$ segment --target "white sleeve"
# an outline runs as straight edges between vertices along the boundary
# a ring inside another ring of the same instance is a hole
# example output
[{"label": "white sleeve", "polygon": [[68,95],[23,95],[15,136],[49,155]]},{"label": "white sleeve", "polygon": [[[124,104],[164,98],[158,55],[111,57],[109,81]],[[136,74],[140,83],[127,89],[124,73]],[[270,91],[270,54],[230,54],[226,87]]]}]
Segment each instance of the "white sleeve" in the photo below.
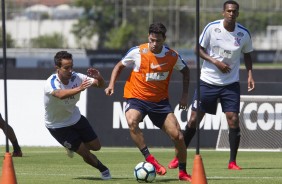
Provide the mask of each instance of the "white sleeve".
[{"label": "white sleeve", "polygon": [[211,30],[209,25],[207,25],[204,29],[201,35],[200,34],[199,42],[200,46],[205,47],[203,48],[207,48],[209,44],[210,38],[210,30]]},{"label": "white sleeve", "polygon": [[90,79],[92,85],[95,79],[86,75],[81,73],[77,73],[77,75],[81,80],[82,81],[87,80],[85,79]]},{"label": "white sleeve", "polygon": [[246,44],[243,46],[242,51],[244,53],[248,53],[252,51],[253,51],[252,41],[250,37],[248,35],[248,39],[246,40]]},{"label": "white sleeve", "polygon": [[44,87],[44,93],[47,94],[51,94],[54,90],[61,89],[60,83],[59,83],[55,77],[54,75],[51,79],[51,77],[47,79],[47,80]]},{"label": "white sleeve", "polygon": [[121,61],[123,65],[128,67],[129,66],[134,66],[135,62],[139,60],[140,56],[140,54],[139,47],[134,47],[130,49],[127,53],[122,59]]},{"label": "white sleeve", "polygon": [[187,66],[183,59],[182,59],[180,55],[178,55],[178,59],[175,65],[174,64],[174,69],[177,70],[181,70],[186,66]]}]

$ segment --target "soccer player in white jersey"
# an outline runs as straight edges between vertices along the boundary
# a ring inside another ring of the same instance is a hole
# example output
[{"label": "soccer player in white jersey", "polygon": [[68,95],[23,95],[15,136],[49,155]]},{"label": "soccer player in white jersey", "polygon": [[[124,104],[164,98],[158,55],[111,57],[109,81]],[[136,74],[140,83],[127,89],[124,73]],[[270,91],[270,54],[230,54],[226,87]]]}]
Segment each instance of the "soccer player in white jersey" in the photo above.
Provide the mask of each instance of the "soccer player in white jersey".
[{"label": "soccer player in white jersey", "polygon": [[[235,170],[241,170],[241,167],[238,166],[236,162],[236,158],[240,140],[239,114],[240,100],[239,70],[241,53],[243,52],[246,69],[248,73],[248,92],[254,89],[255,85],[252,74],[252,61],[250,53],[253,51],[251,37],[247,29],[236,22],[236,19],[239,14],[239,4],[234,1],[226,1],[223,5],[223,14],[224,19],[215,21],[208,24],[204,29],[199,40],[200,56],[204,61],[201,69],[200,84],[200,98],[198,118],[200,122],[206,113],[212,114],[216,113],[217,104],[219,99],[222,107],[222,111],[226,114],[229,129],[230,157],[228,169]],[[195,134],[196,130],[197,116],[197,89],[194,95],[191,115],[188,121],[184,134],[185,143],[187,147]],[[168,168],[174,168],[178,167],[178,159],[174,158],[169,164]]]},{"label": "soccer player in white jersey", "polygon": [[87,119],[81,114],[79,109],[76,105],[80,97],[80,93],[89,87],[96,87],[100,88],[104,87],[104,80],[99,71],[93,68],[88,69],[88,76],[81,73],[74,72],[72,54],[65,51],[61,51],[56,54],[54,58],[56,73],[51,75],[47,80],[45,85],[44,92],[45,116],[45,125],[51,134],[61,145],[65,147],[68,152],[68,156],[72,157],[74,152],[80,155],[86,163],[101,171],[102,180],[111,179],[110,171],[106,166],[101,163],[98,159],[91,151],[97,151],[102,147],[97,136]]}]

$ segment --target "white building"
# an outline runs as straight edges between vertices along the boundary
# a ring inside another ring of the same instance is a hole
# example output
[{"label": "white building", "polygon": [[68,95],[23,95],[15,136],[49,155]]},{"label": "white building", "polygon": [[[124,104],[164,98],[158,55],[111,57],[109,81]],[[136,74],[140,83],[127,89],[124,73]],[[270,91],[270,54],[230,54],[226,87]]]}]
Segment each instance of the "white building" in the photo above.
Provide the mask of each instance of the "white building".
[{"label": "white building", "polygon": [[29,47],[30,41],[32,38],[36,38],[43,35],[50,35],[56,33],[60,34],[65,38],[67,43],[64,45],[66,45],[70,48],[77,48],[77,45],[75,37],[71,32],[72,27],[76,22],[77,24],[77,20],[39,20],[20,19],[17,19],[13,20],[7,20],[6,23],[6,33],[11,35],[12,39],[15,40],[17,48],[18,47]]},{"label": "white building", "polygon": [[[52,8],[41,4],[36,4],[25,9],[22,16],[14,18],[13,20],[6,20],[6,33],[11,35],[12,39],[16,42],[16,47],[30,48],[30,40],[37,37],[45,35],[52,35],[56,33],[63,36],[65,42],[64,45],[68,48],[78,48],[79,46],[75,37],[71,32],[73,25],[78,22],[78,18],[83,12],[83,8],[71,7],[65,4],[57,6]],[[96,49],[97,44],[97,36],[95,36],[90,40],[82,40],[85,44],[83,45],[89,45],[89,48]]]}]

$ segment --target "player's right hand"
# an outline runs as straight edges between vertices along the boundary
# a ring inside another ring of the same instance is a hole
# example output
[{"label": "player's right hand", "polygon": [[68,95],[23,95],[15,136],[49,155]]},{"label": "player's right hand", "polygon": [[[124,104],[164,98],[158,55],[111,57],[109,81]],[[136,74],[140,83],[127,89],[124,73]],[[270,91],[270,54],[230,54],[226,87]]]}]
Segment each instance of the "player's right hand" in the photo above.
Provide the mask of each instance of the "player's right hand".
[{"label": "player's right hand", "polygon": [[89,79],[87,79],[83,81],[79,87],[81,91],[83,91],[92,85],[93,82]]},{"label": "player's right hand", "polygon": [[215,64],[219,70],[223,73],[230,73],[231,71],[231,69],[228,64],[225,64],[227,63],[217,61]]},{"label": "player's right hand", "polygon": [[114,89],[110,87],[107,87],[105,90],[105,92],[107,96],[111,96],[114,92]]}]

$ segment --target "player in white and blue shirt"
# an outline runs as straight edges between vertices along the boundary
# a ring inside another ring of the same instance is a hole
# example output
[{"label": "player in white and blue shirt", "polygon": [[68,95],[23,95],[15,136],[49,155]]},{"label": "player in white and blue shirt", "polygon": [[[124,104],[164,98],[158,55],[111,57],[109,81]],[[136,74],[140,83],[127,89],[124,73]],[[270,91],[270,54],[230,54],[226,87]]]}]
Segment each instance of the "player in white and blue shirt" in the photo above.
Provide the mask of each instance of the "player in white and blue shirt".
[{"label": "player in white and blue shirt", "polygon": [[72,89],[81,85],[83,81],[89,79],[89,83],[93,83],[95,79],[88,77],[86,75],[79,73],[71,72],[71,78],[68,83],[69,84],[64,85],[61,81],[57,73],[52,75],[47,79],[44,91],[45,91],[44,101],[45,103],[45,111],[46,109],[45,118],[45,123],[46,127],[51,128],[60,128],[69,126],[73,125],[78,122],[81,117],[81,114],[79,109],[76,105],[80,98],[80,93],[71,96],[63,99],[59,99],[59,98],[51,94],[58,90]]},{"label": "player in white and blue shirt", "polygon": [[228,72],[221,71],[220,67],[211,62],[207,60],[204,60],[201,71],[201,75],[200,79],[206,83],[218,86],[222,86],[230,84],[239,81],[239,77],[240,59],[242,53],[249,53],[253,51],[251,37],[249,31],[238,23],[235,23],[235,29],[231,32],[227,31],[224,27],[224,19],[209,23],[205,28],[203,32],[200,37],[200,45],[205,51],[209,56],[218,61],[228,65]]},{"label": "player in white and blue shirt", "polygon": [[[252,61],[250,53],[253,51],[251,37],[248,30],[236,22],[236,20],[239,14],[239,4],[235,1],[226,1],[223,5],[223,15],[224,19],[215,21],[208,24],[204,29],[199,40],[200,56],[204,61],[201,69],[200,84],[200,101],[198,104],[197,89],[195,92],[192,104],[192,111],[185,130],[184,135],[185,143],[187,147],[195,134],[197,120],[201,121],[206,113],[215,114],[218,102],[219,101],[226,116],[229,127],[230,159],[228,165],[228,169],[235,170],[239,170],[241,169],[236,162],[237,151],[239,146],[240,138],[239,115],[240,97],[239,71],[241,54],[243,54],[246,68],[248,73],[248,91],[254,90],[254,81],[252,75]],[[175,159],[170,162],[169,167],[173,168],[177,167],[177,159]],[[197,115],[197,109],[199,105],[199,112]]]},{"label": "player in white and blue shirt", "polygon": [[56,54],[54,58],[56,70],[56,74],[52,74],[47,80],[44,89],[45,120],[45,125],[51,134],[60,144],[66,148],[68,156],[72,157],[74,152],[80,155],[86,163],[97,169],[101,172],[102,180],[111,179],[110,171],[106,166],[101,163],[98,159],[91,151],[97,151],[102,147],[97,136],[87,119],[81,114],[76,104],[79,100],[81,92],[91,86],[100,88],[104,87],[104,80],[99,71],[93,68],[88,69],[88,76],[83,74],[74,72],[72,54],[65,51],[61,51]]}]

